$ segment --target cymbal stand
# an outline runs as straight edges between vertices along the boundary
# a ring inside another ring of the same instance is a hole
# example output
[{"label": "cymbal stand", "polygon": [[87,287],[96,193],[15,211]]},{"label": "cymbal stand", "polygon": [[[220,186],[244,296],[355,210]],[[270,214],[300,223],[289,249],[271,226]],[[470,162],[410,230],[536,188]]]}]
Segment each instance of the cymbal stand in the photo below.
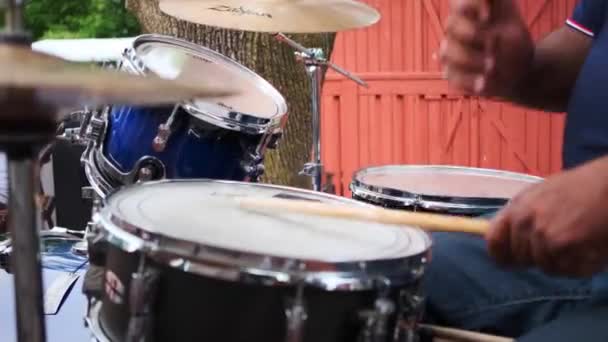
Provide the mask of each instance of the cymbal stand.
[{"label": "cymbal stand", "polygon": [[312,162],[306,163],[300,174],[312,177],[313,191],[322,191],[324,188],[322,183],[323,167],[321,157],[321,90],[324,71],[328,67],[348,78],[360,85],[367,87],[367,85],[364,81],[340,67],[325,58],[323,50],[319,48],[307,48],[281,33],[274,34],[275,39],[288,45],[295,50],[296,58],[305,65],[306,72],[311,82],[312,120],[312,141],[313,145],[312,158]]},{"label": "cymbal stand", "polygon": [[[13,120],[2,122],[2,132],[0,132],[0,149],[6,152],[8,161],[9,189],[9,226],[13,251],[11,262],[14,273],[14,286],[16,306],[17,337],[19,342],[46,342],[46,332],[43,305],[43,291],[40,255],[39,222],[34,197],[37,189],[38,163],[38,154],[43,145],[52,139],[53,131],[47,127],[32,129],[20,114],[25,116],[33,110],[46,111],[52,110],[36,103],[36,93],[13,90],[9,88],[0,91],[0,103],[3,112],[8,113]],[[8,0],[6,11],[6,30],[0,35],[0,44],[17,44],[30,47],[31,39],[23,28],[23,0]]]}]

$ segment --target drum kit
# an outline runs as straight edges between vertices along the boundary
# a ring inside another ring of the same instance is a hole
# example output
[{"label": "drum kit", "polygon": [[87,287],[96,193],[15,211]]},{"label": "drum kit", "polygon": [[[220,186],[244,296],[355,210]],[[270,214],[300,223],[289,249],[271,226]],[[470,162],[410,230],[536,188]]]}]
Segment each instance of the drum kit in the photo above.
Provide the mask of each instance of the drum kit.
[{"label": "drum kit", "polygon": [[[51,55],[32,51],[22,25],[20,1],[8,1],[7,30],[0,45],[0,104],[5,109],[0,117],[0,148],[8,153],[10,185],[9,214],[10,239],[0,242],[0,265],[12,276],[0,276],[1,287],[14,292],[16,306],[2,305],[0,315],[5,327],[13,321],[18,330],[1,332],[3,339],[31,342],[84,340],[87,336],[96,341],[318,341],[418,341],[424,297],[420,287],[431,252],[431,237],[419,228],[279,211],[256,212],[239,205],[239,199],[305,201],[363,210],[379,206],[411,211],[424,211],[470,216],[488,215],[502,207],[518,190],[541,179],[525,175],[490,170],[439,166],[389,166],[363,169],[353,177],[353,200],[322,193],[320,143],[320,90],[322,71],[329,67],[363,85],[363,81],[329,62],[319,49],[307,49],[281,33],[334,32],[371,25],[379,20],[379,14],[367,5],[351,0],[276,0],[254,1],[160,0],[160,10],[176,18],[219,27],[270,33],[296,50],[312,81],[313,161],[303,169],[313,180],[313,191],[257,183],[264,170],[264,154],[279,145],[288,114],[286,100],[270,83],[235,61],[212,50],[175,38],[150,34],[119,41],[122,50],[117,61],[110,55],[96,60],[103,68],[84,68]],[[87,146],[81,159],[90,187],[82,194],[94,200],[91,220],[84,232],[62,229],[40,230],[33,196],[39,151],[54,139],[65,139]],[[79,128],[67,131],[61,124],[69,118],[78,120]]]}]

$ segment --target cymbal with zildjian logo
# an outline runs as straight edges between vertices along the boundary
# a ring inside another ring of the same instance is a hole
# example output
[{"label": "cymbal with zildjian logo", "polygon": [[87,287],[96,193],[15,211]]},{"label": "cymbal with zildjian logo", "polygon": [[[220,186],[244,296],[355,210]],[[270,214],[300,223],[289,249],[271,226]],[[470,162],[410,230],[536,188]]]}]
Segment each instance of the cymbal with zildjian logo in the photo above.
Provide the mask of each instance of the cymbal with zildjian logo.
[{"label": "cymbal with zildjian logo", "polygon": [[211,0],[160,0],[160,8],[164,13],[179,19],[199,24],[237,30],[260,32],[309,33],[336,32],[369,26],[379,21],[381,15],[375,9],[361,2],[350,0],[227,0],[223,1]]}]

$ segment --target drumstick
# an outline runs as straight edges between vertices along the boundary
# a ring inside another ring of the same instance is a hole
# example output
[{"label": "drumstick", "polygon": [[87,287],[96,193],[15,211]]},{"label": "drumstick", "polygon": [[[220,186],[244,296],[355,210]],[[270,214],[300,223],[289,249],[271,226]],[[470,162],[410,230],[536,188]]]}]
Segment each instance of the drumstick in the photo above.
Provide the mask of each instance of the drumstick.
[{"label": "drumstick", "polygon": [[287,211],[297,213],[328,217],[361,220],[389,224],[416,226],[428,231],[458,232],[474,234],[483,236],[489,228],[489,221],[485,220],[434,214],[410,212],[401,210],[393,210],[376,207],[358,207],[343,205],[337,205],[307,201],[248,197],[237,199],[242,209],[259,210],[269,210],[273,212]]},{"label": "drumstick", "polygon": [[429,325],[419,325],[420,328],[429,332],[435,338],[439,338],[447,340],[451,340],[455,342],[513,342],[516,340],[509,338],[501,337],[484,334],[456,329],[450,328],[446,328],[437,326]]}]

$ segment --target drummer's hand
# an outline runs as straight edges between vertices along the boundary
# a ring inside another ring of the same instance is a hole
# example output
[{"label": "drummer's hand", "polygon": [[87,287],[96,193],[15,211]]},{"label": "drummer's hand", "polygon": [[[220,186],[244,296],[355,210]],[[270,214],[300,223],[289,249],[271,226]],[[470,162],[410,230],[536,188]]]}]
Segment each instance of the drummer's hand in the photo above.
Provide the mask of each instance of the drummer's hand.
[{"label": "drummer's hand", "polygon": [[507,266],[522,267],[535,266],[550,274],[570,276],[590,276],[597,272],[605,270],[608,265],[608,158],[603,158],[553,177],[540,184],[530,188],[519,195],[493,220],[491,228],[486,237],[490,254],[501,264]]},{"label": "drummer's hand", "polygon": [[468,93],[493,96],[508,96],[527,73],[531,64],[534,53],[534,45],[525,23],[514,0],[450,0],[450,15],[447,21],[445,37],[440,46],[439,56],[443,66],[444,74],[450,84]]}]

